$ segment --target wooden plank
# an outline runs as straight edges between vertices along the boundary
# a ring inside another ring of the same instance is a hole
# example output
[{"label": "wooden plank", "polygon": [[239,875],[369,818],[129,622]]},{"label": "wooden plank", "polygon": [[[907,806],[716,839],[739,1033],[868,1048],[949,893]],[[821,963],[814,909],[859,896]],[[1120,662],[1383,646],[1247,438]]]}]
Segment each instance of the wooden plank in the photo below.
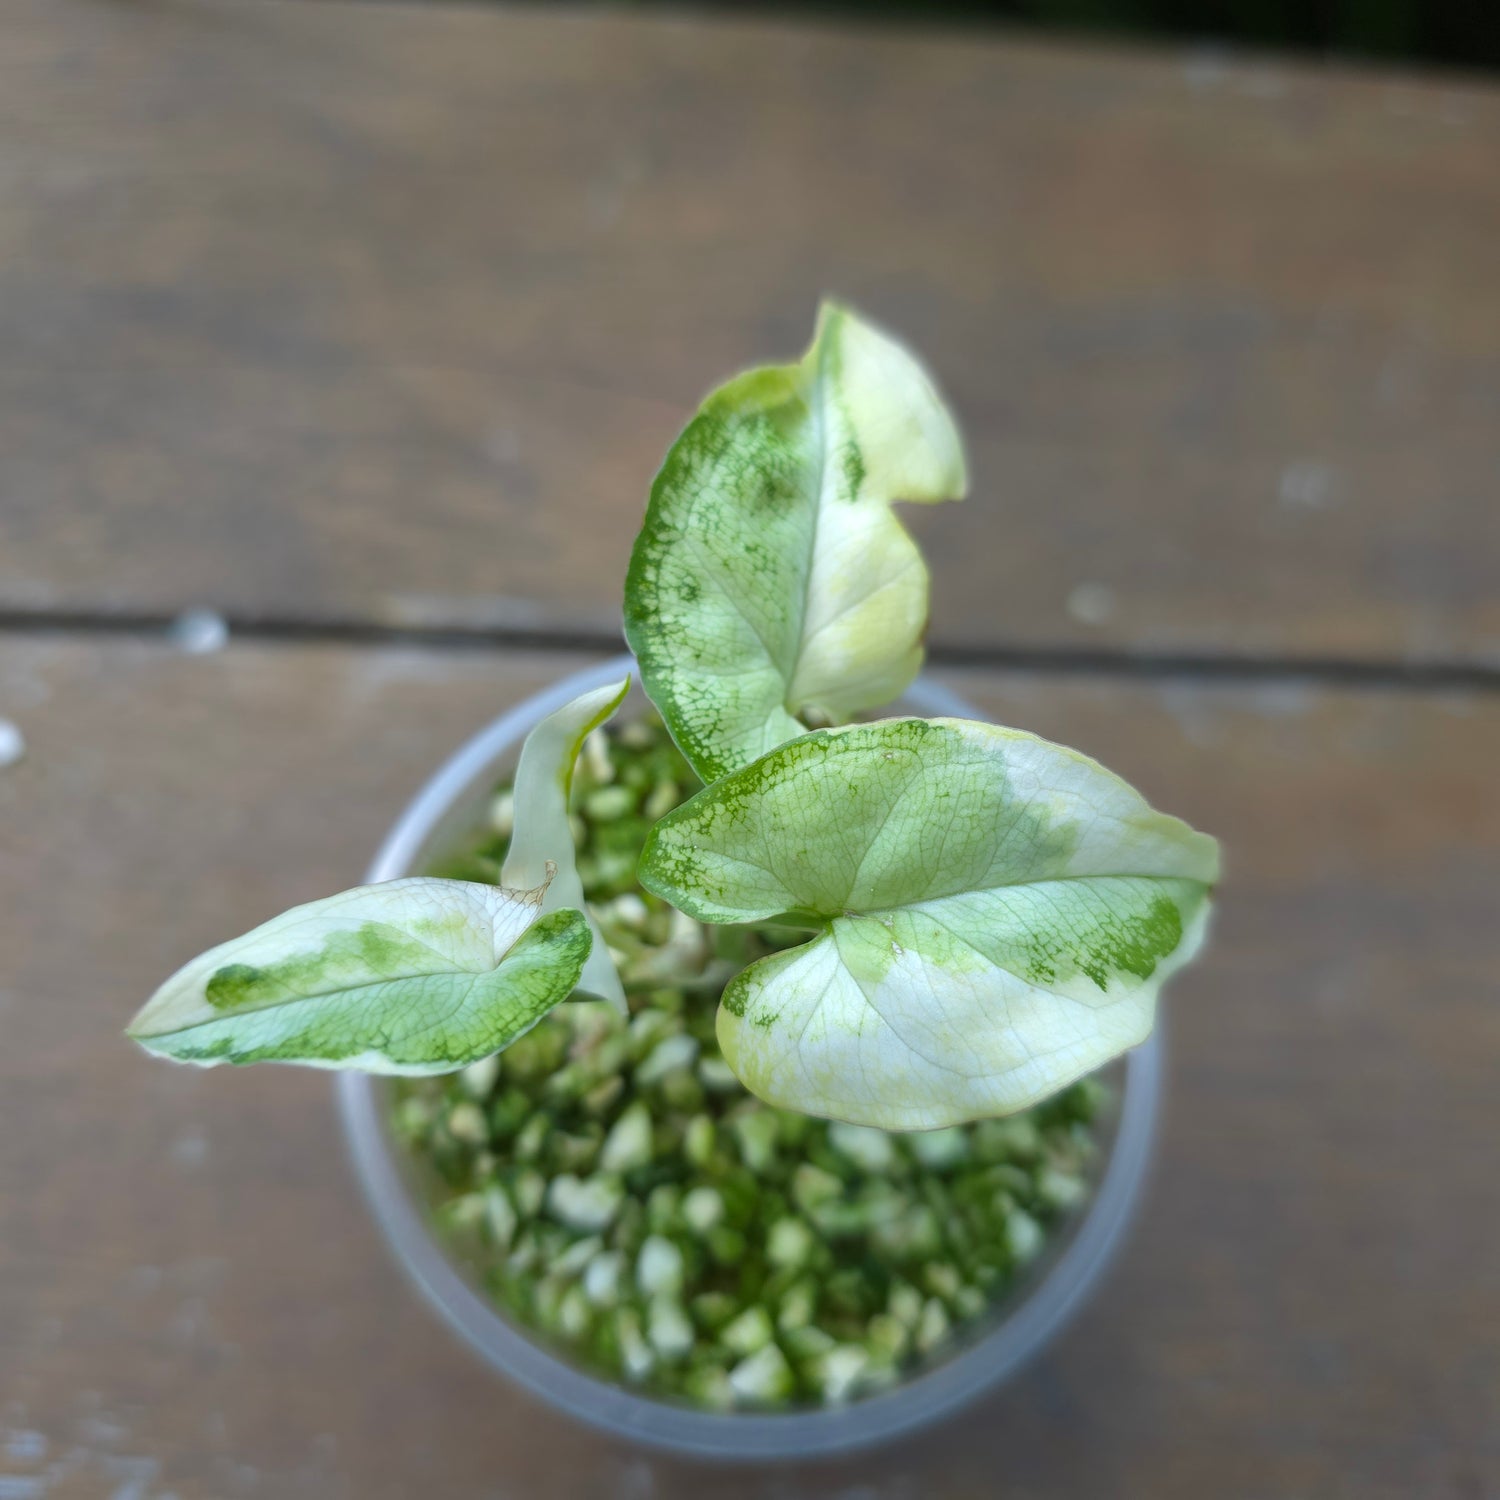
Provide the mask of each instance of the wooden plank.
[{"label": "wooden plank", "polygon": [[1478,85],[1186,55],[1066,50],[1009,40],[533,9],[173,1],[127,6],[6,0],[0,83],[0,607],[168,611],[193,602],[254,614],[614,630],[624,561],[654,465],[704,387],[730,369],[799,349],[821,291],[841,293],[910,337],[942,377],[973,441],[974,499],[916,515],[937,573],[934,639],[958,647],[1046,645],[1494,663],[1500,653],[1500,536],[1493,495],[1500,459],[1500,305],[1491,294],[1500,222],[1500,93]]},{"label": "wooden plank", "polygon": [[326,1078],[289,1069],[209,1076],[141,1058],[118,1034],[138,1000],[182,957],[291,903],[354,879],[396,808],[461,736],[573,659],[236,645],[213,657],[178,656],[155,644],[38,639],[0,643],[0,700],[28,737],[28,758],[0,774],[0,977],[5,1041],[0,1060],[0,1474],[46,1478],[45,1494],[143,1493],[198,1497],[627,1496],[922,1497],[1149,1495],[1167,1500],[1302,1494],[1466,1500],[1500,1487],[1500,1296],[1492,1255],[1500,1227],[1491,1149],[1500,1047],[1500,941],[1492,911],[1500,864],[1497,699],[988,676],[952,679],[991,713],[1099,752],[1158,800],[1226,839],[1229,875],[1212,951],[1170,997],[1171,1098],[1149,1200],[1112,1281],[1045,1357],[965,1419],[874,1456],[803,1469],[722,1471],[672,1463],[587,1434],[506,1387],[454,1343],[395,1271],[359,1198],[337,1131]]}]

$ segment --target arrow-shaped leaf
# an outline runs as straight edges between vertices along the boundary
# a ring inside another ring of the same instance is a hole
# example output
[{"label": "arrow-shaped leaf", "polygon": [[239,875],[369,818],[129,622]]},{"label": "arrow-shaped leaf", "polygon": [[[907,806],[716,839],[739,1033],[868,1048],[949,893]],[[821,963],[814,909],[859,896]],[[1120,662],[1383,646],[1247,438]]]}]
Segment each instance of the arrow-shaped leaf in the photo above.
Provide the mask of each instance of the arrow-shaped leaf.
[{"label": "arrow-shaped leaf", "polygon": [[910,718],[803,735],[700,793],[653,829],[640,865],[641,882],[699,920],[723,923],[790,917],[816,929],[811,942],[752,964],[728,986],[718,1014],[718,1037],[726,1058],[748,1088],[776,1105],[890,1129],[924,1129],[1017,1110],[1040,1099],[1146,1038],[1162,983],[1201,943],[1218,866],[1217,845],[1177,820],[1155,812],[1126,784],[1082,755],[1027,734],[957,719]]},{"label": "arrow-shaped leaf", "polygon": [[568,803],[575,766],[585,737],[613,714],[629,690],[629,676],[619,682],[584,693],[536,724],[523,744],[513,785],[514,829],[501,876],[504,885],[526,890],[549,881],[542,908],[545,913],[570,907],[585,912],[594,944],[580,979],[580,988],[612,1003],[624,1015],[626,1008],[624,990],[604,938],[585,903],[568,816]]},{"label": "arrow-shaped leaf", "polygon": [[798,717],[812,712],[832,721],[892,701],[916,677],[928,607],[928,576],[917,547],[890,509],[893,500],[938,501],[962,496],[967,482],[959,436],[929,377],[908,350],[842,307],[824,306],[813,345],[799,363],[744,373],[711,396],[676,442],[655,482],[626,583],[626,632],[648,691],[678,744],[706,783],[737,769],[806,728]]},{"label": "arrow-shaped leaf", "polygon": [[568,996],[578,982],[591,946],[584,914],[568,909],[541,915],[545,887],[522,892],[449,879],[411,878],[351,890],[298,907],[193,960],[163,984],[130,1026],[128,1033],[153,1053],[204,1065],[277,1061],[381,1073],[421,1074],[451,1071],[504,1048]]}]

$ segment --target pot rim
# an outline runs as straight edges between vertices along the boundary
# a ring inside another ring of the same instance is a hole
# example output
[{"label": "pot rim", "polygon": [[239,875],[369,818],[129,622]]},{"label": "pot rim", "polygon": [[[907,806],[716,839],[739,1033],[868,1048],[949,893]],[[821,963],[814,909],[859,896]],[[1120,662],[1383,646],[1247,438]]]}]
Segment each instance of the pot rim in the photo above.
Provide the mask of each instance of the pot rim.
[{"label": "pot rim", "polygon": [[[1158,1028],[1124,1059],[1125,1080],[1116,1129],[1102,1178],[1055,1260],[991,1330],[941,1364],[889,1389],[844,1406],[776,1413],[719,1413],[668,1403],[586,1373],[532,1340],[470,1284],[437,1240],[403,1173],[385,1126],[378,1080],[361,1073],[340,1073],[335,1082],[342,1125],[367,1202],[407,1275],[444,1319],[485,1361],[533,1394],[589,1425],[652,1447],[701,1458],[774,1460],[823,1456],[882,1443],[951,1414],[1006,1378],[1055,1335],[1084,1302],[1124,1237],[1148,1166],[1162,1086],[1163,1046]],[[635,659],[626,653],[568,675],[498,717],[461,746],[425,784],[388,833],[365,878],[374,884],[409,874],[449,812],[537,722],[581,693],[629,674],[639,684]],[[957,693],[923,675],[900,700],[918,712],[934,716],[981,717]]]}]

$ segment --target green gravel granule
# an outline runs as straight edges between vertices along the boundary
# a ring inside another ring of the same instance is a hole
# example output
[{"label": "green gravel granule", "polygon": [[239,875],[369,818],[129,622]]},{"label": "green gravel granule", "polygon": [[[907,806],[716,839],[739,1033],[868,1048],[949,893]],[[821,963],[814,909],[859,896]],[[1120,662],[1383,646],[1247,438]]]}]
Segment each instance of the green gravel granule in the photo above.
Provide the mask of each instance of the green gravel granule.
[{"label": "green gravel granule", "polygon": [[[638,886],[635,863],[650,825],[699,786],[656,718],[591,735],[574,780],[579,873],[629,992],[629,1023],[596,1001],[566,1003],[503,1053],[449,1077],[396,1081],[393,1120],[398,1135],[423,1163],[441,1233],[513,1319],[584,1367],[657,1395],[715,1409],[814,1406],[856,1399],[942,1358],[1008,1294],[1054,1230],[1091,1192],[1102,1084],[1085,1080],[1024,1114],[939,1131],[901,1134],[828,1122],[762,1105],[733,1078],[714,1041],[714,1015],[723,985],[749,961],[808,936],[775,926],[703,927]],[[470,850],[431,873],[495,883],[511,832],[509,787],[496,790],[489,828]]]}]

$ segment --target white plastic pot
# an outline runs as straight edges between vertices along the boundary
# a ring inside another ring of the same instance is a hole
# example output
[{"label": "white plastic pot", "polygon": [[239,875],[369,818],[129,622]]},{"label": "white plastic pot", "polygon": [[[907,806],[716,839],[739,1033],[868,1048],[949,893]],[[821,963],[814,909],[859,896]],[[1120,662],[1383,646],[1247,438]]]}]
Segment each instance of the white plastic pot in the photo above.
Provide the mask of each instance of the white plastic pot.
[{"label": "white plastic pot", "polygon": [[[1127,1226],[1147,1164],[1160,1093],[1161,1047],[1155,1035],[1117,1067],[1119,1103],[1112,1130],[1106,1122],[1105,1159],[1095,1192],[1075,1220],[1059,1229],[1020,1286],[945,1361],[888,1390],[840,1407],[771,1413],[715,1413],[646,1396],[576,1368],[509,1321],[453,1260],[431,1230],[408,1157],[387,1130],[387,1092],[380,1079],[350,1072],[337,1078],[340,1110],[355,1163],[373,1212],[407,1272],[448,1323],[496,1370],[582,1421],[651,1446],[703,1457],[746,1460],[804,1458],[878,1444],[947,1416],[1011,1374],[1050,1339],[1090,1293]],[[494,784],[512,771],[523,739],[537,722],[579,694],[636,670],[626,655],[572,674],[503,715],[471,739],[441,767],[397,820],[365,878],[372,883],[421,872],[480,827]],[[948,689],[923,677],[902,699],[897,709],[929,716],[979,717],[973,709]],[[626,719],[646,704],[637,684],[620,713]]]}]

